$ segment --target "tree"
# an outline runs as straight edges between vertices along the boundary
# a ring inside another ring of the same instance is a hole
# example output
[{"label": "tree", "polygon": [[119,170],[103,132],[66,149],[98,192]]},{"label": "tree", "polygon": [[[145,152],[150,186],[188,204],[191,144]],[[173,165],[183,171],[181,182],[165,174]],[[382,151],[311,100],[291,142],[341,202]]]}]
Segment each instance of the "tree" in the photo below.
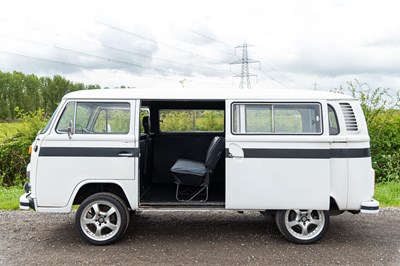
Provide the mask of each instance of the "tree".
[{"label": "tree", "polygon": [[58,75],[52,77],[42,77],[40,78],[33,74],[27,75],[20,72],[6,73],[8,72],[0,72],[0,120],[15,120],[16,117],[15,108],[18,107],[28,112],[37,110],[39,108],[43,108],[46,114],[50,115],[55,109],[62,98],[66,93],[78,90],[91,89],[100,89],[100,85],[85,85],[82,83],[73,83]]}]

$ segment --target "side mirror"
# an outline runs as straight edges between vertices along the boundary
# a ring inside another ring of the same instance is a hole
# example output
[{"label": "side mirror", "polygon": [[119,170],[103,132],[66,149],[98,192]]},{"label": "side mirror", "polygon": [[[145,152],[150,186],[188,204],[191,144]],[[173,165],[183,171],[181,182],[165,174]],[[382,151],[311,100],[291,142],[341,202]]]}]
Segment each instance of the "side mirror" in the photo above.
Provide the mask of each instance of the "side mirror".
[{"label": "side mirror", "polygon": [[74,129],[72,120],[71,119],[68,123],[68,136],[70,140],[71,138],[71,136],[74,135],[75,131]]}]

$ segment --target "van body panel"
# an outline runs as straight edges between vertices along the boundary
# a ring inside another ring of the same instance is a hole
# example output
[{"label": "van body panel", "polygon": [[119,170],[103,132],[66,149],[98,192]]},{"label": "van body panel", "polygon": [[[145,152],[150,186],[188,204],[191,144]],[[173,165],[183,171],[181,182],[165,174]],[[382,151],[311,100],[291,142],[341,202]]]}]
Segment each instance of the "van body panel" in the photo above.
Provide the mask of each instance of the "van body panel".
[{"label": "van body panel", "polygon": [[[293,159],[261,159],[245,158],[240,162],[232,158],[227,158],[226,161],[228,179],[226,185],[226,209],[265,209],[312,209],[329,210],[329,194],[330,180],[328,170],[330,166],[328,160],[308,159],[303,160]],[[300,170],[304,168],[313,169],[312,173]]]},{"label": "van body panel", "polygon": [[[231,107],[236,101],[226,101],[226,145],[227,149],[226,164],[226,209],[316,209],[329,210],[330,178],[330,162],[329,157],[330,147],[330,137],[324,137],[323,134],[305,135],[293,134],[289,135],[269,134],[249,134],[249,135],[233,133],[233,129]],[[243,112],[238,119],[245,120]],[[308,104],[308,102],[300,102],[300,104]],[[247,121],[241,122],[247,125]]]},{"label": "van body panel", "polygon": [[[103,180],[106,182],[109,180],[135,180],[135,169],[138,162],[138,145],[134,134],[133,119],[131,115],[131,133],[125,135],[99,134],[75,134],[71,135],[56,133],[53,126],[51,133],[44,137],[41,142],[41,146],[37,153],[38,158],[37,163],[39,166],[36,172],[36,198],[38,207],[66,207],[76,186],[86,180]],[[135,105],[135,101],[130,101],[131,107],[134,111]],[[123,156],[129,154],[132,156]]]},{"label": "van body panel", "polygon": [[349,178],[348,185],[348,203],[346,209],[351,210],[360,210],[362,202],[370,200],[374,194],[374,172],[372,168],[367,167],[365,166],[371,164],[371,158],[353,158],[349,160],[348,174]]},{"label": "van body panel", "polygon": [[[35,209],[39,212],[49,212],[67,213],[71,211],[73,205],[74,199],[80,189],[84,186],[88,184],[104,184],[106,180],[96,180],[85,180],[78,184],[74,189],[70,197],[66,206],[62,207],[44,207],[42,206]],[[128,200],[129,205],[127,206],[133,209],[137,209],[138,207],[137,196],[138,198],[135,182],[136,184],[136,180],[108,180],[106,184],[113,184],[117,185],[122,189],[126,196]]]}]

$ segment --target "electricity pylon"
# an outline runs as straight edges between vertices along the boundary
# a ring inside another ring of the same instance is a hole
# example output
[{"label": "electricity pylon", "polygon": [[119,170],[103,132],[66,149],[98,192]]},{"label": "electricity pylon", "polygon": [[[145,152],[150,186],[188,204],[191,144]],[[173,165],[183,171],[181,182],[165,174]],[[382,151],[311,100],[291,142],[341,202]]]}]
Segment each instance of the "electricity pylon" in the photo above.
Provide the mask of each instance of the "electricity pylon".
[{"label": "electricity pylon", "polygon": [[245,42],[244,44],[236,47],[235,52],[238,48],[242,50],[242,59],[240,59],[231,63],[231,65],[234,64],[241,64],[241,73],[242,74],[233,76],[234,78],[236,77],[240,77],[240,81],[239,88],[243,89],[245,84],[246,84],[247,89],[251,89],[250,77],[254,76],[258,77],[257,75],[249,73],[249,64],[252,63],[260,63],[260,61],[253,60],[248,58],[248,53],[247,48],[250,47],[254,47],[254,45],[250,45]]}]

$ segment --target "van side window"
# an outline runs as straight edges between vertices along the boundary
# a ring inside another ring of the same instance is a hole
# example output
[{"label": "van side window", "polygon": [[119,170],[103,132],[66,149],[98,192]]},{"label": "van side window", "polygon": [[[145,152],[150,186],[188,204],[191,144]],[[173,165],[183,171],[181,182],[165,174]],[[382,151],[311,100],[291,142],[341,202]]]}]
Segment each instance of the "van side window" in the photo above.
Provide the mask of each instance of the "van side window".
[{"label": "van side window", "polygon": [[340,131],[339,126],[339,125],[336,113],[334,109],[331,105],[328,105],[328,109],[329,127],[329,134],[332,135],[338,135]]},{"label": "van side window", "polygon": [[280,103],[252,104],[233,104],[232,110],[233,116],[232,132],[240,134],[287,134],[291,135],[314,134],[322,134],[321,108],[320,104],[308,103]]},{"label": "van side window", "polygon": [[224,110],[186,110],[168,109],[164,109],[159,111],[160,123],[160,131],[163,132],[185,133],[194,132],[224,132]]},{"label": "van side window", "polygon": [[106,102],[102,103],[94,102],[71,102],[66,107],[58,123],[56,130],[59,133],[67,133],[68,124],[70,120],[74,124],[75,134],[128,134],[130,126],[130,103],[112,103]]}]

